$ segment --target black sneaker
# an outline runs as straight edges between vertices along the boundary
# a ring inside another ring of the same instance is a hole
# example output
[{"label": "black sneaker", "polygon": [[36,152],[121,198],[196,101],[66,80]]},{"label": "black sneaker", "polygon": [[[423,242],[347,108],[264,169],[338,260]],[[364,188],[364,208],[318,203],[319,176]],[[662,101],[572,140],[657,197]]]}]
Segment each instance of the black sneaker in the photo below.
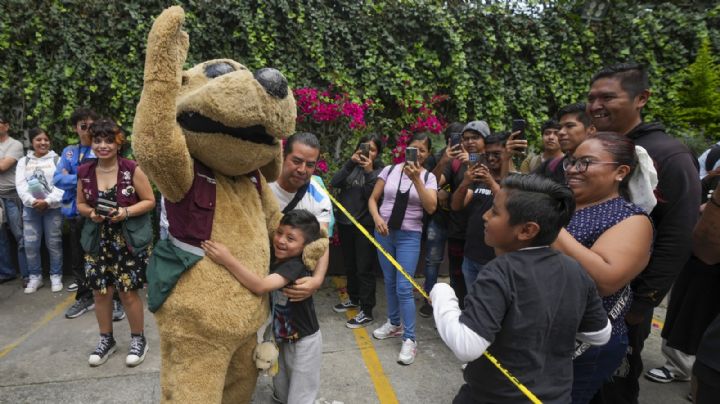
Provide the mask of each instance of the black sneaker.
[{"label": "black sneaker", "polygon": [[359,305],[354,303],[350,300],[349,300],[342,302],[333,306],[333,310],[338,313],[342,313],[346,312],[350,309],[357,308],[359,308]]},{"label": "black sneaker", "polygon": [[431,305],[426,301],[423,306],[419,309],[419,313],[421,317],[428,318],[433,316],[433,309]]},{"label": "black sneaker", "polygon": [[113,304],[112,319],[115,322],[123,320],[126,316],[126,314],[122,305],[120,301],[116,300],[113,300]]},{"label": "black sneaker", "polygon": [[65,316],[66,318],[71,319],[78,317],[83,314],[90,310],[93,310],[95,306],[94,301],[91,297],[87,298],[82,298],[78,300],[66,311]]},{"label": "black sneaker", "polygon": [[142,363],[148,350],[149,350],[146,339],[143,335],[134,335],[131,339],[130,348],[128,354],[126,358],[126,365],[130,367],[136,366]]},{"label": "black sneaker", "polygon": [[105,335],[101,334],[101,339],[93,353],[90,356],[88,361],[90,365],[94,367],[104,364],[107,360],[116,350],[116,342],[111,335]]},{"label": "black sneaker", "polygon": [[364,327],[373,322],[373,317],[365,315],[364,311],[360,311],[355,317],[351,319],[346,322],[346,327],[353,329],[360,328]]}]

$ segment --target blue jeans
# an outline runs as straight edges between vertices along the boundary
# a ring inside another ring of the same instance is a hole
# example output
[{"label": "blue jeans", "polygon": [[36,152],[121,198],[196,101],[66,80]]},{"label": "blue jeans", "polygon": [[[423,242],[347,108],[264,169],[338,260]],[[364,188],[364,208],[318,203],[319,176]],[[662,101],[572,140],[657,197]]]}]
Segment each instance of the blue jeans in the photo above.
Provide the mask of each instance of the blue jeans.
[{"label": "blue jeans", "polygon": [[444,259],[445,248],[447,240],[447,226],[440,225],[433,218],[428,225],[427,229],[426,250],[426,264],[424,269],[425,281],[423,287],[428,294],[436,283],[438,277],[439,267]]},{"label": "blue jeans", "polygon": [[23,278],[29,278],[26,259],[23,236],[22,205],[19,199],[15,198],[2,198],[5,213],[6,222],[0,229],[0,277],[5,278],[11,278],[16,276],[16,272],[13,266],[10,254],[10,240],[8,239],[5,226],[8,225],[15,238],[18,250],[17,252],[20,271]]},{"label": "blue jeans", "polygon": [[[382,253],[378,252],[379,262],[383,272],[387,302],[388,318],[393,325],[404,325],[403,339],[410,339],[415,341],[415,305],[412,285],[385,257]],[[420,232],[397,230],[390,230],[388,236],[383,236],[375,231],[375,236],[380,245],[397,261],[410,276],[414,276],[419,258],[422,233]]]},{"label": "blue jeans", "polygon": [[60,209],[47,209],[42,212],[32,208],[24,207],[23,214],[24,229],[23,231],[27,261],[28,271],[30,275],[41,276],[42,274],[40,250],[43,236],[49,254],[51,275],[62,275],[63,254],[62,247],[62,214]]},{"label": "blue jeans", "polygon": [[480,271],[484,268],[486,264],[482,264],[469,258],[465,255],[462,266],[462,271],[468,293],[470,292]]},{"label": "blue jeans", "polygon": [[572,399],[572,404],[584,404],[589,402],[600,389],[604,382],[608,381],[620,366],[626,353],[628,345],[628,337],[626,333],[621,335],[613,335],[605,346],[594,346],[590,348],[581,355],[573,360],[573,376]]}]

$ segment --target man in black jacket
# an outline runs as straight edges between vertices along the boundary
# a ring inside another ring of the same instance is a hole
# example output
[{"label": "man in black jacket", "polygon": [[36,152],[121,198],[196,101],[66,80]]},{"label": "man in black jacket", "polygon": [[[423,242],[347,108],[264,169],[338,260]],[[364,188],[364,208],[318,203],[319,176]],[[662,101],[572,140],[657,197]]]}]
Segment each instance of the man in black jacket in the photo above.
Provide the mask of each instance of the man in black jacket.
[{"label": "man in black jacket", "polygon": [[626,63],[602,69],[592,77],[588,98],[587,109],[597,130],[617,132],[630,137],[636,144],[646,149],[657,169],[659,182],[655,191],[659,204],[650,212],[655,228],[655,239],[650,263],[632,283],[634,298],[626,320],[629,326],[629,344],[627,360],[617,371],[611,382],[605,384],[599,394],[606,403],[637,403],[639,391],[638,379],[642,371],[641,351],[650,332],[653,309],[661,302],[691,253],[691,235],[698,216],[700,200],[700,186],[697,163],[689,149],[683,144],[666,134],[661,123],[643,123],[641,113],[650,96],[647,73],[643,65]]}]

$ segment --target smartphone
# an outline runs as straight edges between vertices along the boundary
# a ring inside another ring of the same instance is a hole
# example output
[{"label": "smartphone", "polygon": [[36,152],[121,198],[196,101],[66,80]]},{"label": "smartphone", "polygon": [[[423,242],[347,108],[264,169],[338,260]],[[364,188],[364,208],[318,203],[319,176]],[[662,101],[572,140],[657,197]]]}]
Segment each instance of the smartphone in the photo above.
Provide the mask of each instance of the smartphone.
[{"label": "smartphone", "polygon": [[487,166],[487,157],[485,153],[470,153],[468,162],[470,167],[472,167],[478,164],[484,165]]},{"label": "smartphone", "polygon": [[407,147],[405,151],[405,161],[408,162],[417,163],[418,156],[417,153],[417,148],[413,147]]},{"label": "smartphone", "polygon": [[512,123],[511,132],[512,133],[519,131],[521,132],[519,136],[515,138],[518,140],[526,140],[525,132],[524,132],[526,128],[526,121],[523,119],[513,119]]},{"label": "smartphone", "polygon": [[370,154],[370,145],[366,143],[361,143],[359,147],[360,153],[367,158],[369,158]]},{"label": "smartphone", "polygon": [[450,138],[450,148],[461,144],[462,138],[462,134],[460,133],[453,133]]}]

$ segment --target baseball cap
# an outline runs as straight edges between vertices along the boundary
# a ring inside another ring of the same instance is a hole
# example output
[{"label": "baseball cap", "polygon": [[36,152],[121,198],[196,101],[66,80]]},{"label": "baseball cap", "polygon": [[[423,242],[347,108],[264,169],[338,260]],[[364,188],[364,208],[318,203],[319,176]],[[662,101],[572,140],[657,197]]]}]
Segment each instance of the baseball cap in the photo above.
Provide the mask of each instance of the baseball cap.
[{"label": "baseball cap", "polygon": [[480,134],[483,138],[487,138],[491,134],[489,126],[485,121],[480,120],[476,121],[472,121],[465,125],[463,132],[468,131],[473,131]]}]

